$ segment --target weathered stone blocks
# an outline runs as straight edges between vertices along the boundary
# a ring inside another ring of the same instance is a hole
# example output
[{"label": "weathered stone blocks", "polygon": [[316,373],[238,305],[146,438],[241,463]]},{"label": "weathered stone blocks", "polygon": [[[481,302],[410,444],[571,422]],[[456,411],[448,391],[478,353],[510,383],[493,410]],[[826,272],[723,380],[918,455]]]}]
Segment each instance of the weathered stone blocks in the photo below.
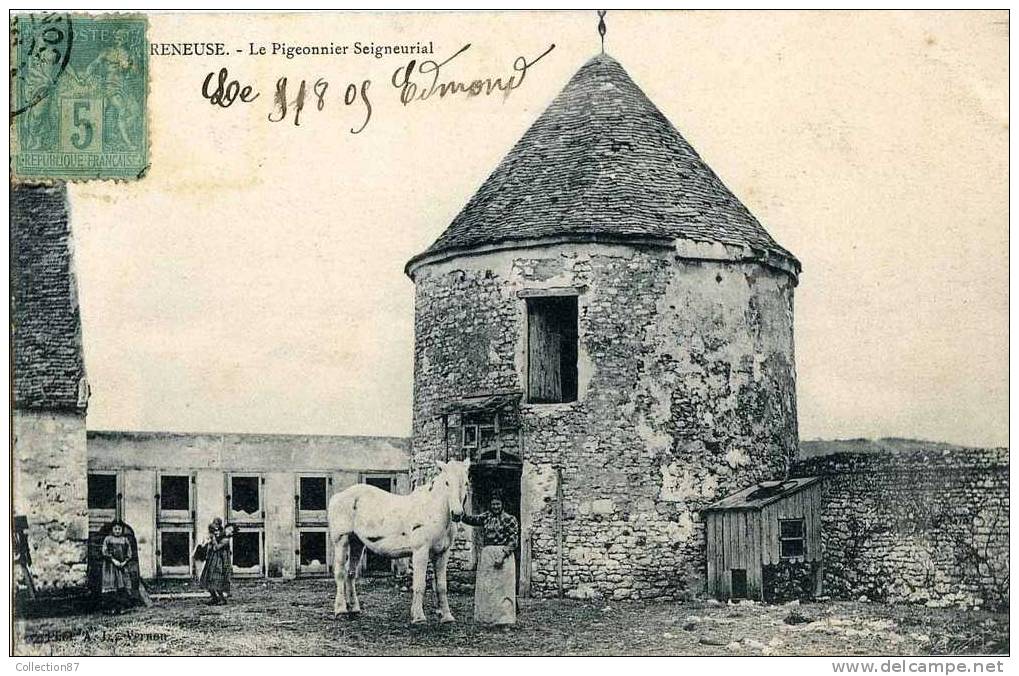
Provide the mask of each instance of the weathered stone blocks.
[{"label": "weathered stone blocks", "polygon": [[816,587],[816,582],[820,567],[820,561],[781,560],[777,563],[763,566],[762,572],[764,596],[765,601],[771,603],[782,603],[794,600],[811,598],[814,594]]},{"label": "weathered stone blocks", "polygon": [[37,588],[42,592],[84,585],[88,538],[86,434],[84,413],[16,410],[13,417],[13,505],[15,514],[27,516],[29,524],[28,536],[32,558],[32,570]]}]

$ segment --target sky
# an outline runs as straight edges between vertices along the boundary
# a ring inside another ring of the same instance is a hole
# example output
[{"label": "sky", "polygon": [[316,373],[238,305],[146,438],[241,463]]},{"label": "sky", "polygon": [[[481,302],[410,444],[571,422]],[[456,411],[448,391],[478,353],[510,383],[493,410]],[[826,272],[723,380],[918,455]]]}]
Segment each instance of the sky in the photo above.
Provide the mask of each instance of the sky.
[{"label": "sky", "polygon": [[[149,15],[149,42],[224,41],[228,56],[151,56],[149,102],[150,172],[140,181],[73,184],[70,195],[86,364],[92,391],[87,424],[90,429],[381,435],[409,435],[412,403],[413,287],[402,266],[437,238],[490,172],[582,64],[600,50],[594,12]],[[777,240],[804,264],[794,302],[800,433],[802,439],[898,436],[973,445],[1008,444],[1008,17],[1006,12],[609,12],[606,48]],[[439,61],[470,43],[470,48],[441,69],[443,78],[510,77],[516,57],[532,59],[556,44],[509,95],[435,98],[403,105],[390,77],[411,57],[353,55],[356,43],[433,43]],[[299,122],[269,122],[274,87],[287,76],[292,100],[299,80],[329,82],[321,111],[310,93]],[[253,103],[215,106],[202,96],[202,81],[221,68],[261,94]],[[250,43],[271,49],[272,43],[350,45],[347,55],[250,56]],[[372,116],[359,134],[367,110],[360,97],[366,78]],[[342,104],[349,83],[355,86],[352,105]]]}]

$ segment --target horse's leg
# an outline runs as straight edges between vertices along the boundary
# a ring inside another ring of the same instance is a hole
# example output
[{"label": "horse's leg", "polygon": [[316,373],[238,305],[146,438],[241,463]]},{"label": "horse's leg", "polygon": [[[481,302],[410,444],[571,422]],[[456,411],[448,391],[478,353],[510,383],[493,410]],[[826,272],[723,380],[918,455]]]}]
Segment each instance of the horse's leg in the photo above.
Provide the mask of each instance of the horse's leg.
[{"label": "horse's leg", "polygon": [[347,613],[346,585],[347,567],[347,562],[349,558],[349,535],[343,535],[334,542],[334,577],[336,584],[336,594],[334,604],[334,616],[338,617],[339,615]]},{"label": "horse's leg", "polygon": [[411,620],[413,624],[424,623],[426,620],[423,609],[423,600],[425,587],[427,566],[429,559],[429,548],[427,544],[414,552],[412,556],[413,574],[413,597],[411,609]]},{"label": "horse's leg", "polygon": [[350,615],[359,615],[361,611],[356,587],[357,573],[350,577],[349,583],[351,591],[351,596]]},{"label": "horse's leg", "polygon": [[361,612],[357,593],[356,584],[358,573],[365,550],[364,544],[356,534],[349,535],[350,541],[347,580],[348,601],[349,605],[349,612],[352,616]]},{"label": "horse's leg", "polygon": [[452,614],[449,607],[447,591],[447,567],[451,552],[451,548],[447,548],[444,552],[440,553],[435,559],[434,577],[433,584],[439,607],[439,611],[441,616],[440,623],[450,623],[455,621],[455,617]]},{"label": "horse's leg", "polygon": [[353,554],[352,552],[348,554],[347,565],[348,567],[345,573],[345,584],[344,588],[345,594],[345,602],[347,605],[347,609],[348,617],[353,615],[353,589],[355,582],[354,577],[355,573],[350,567],[353,563]]}]

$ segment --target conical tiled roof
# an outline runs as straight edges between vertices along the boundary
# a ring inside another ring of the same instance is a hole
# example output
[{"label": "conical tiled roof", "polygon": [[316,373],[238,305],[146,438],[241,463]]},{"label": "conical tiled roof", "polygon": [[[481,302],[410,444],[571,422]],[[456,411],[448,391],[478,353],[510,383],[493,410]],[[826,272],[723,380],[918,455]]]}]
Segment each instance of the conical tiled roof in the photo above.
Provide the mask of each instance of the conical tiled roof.
[{"label": "conical tiled roof", "polygon": [[432,247],[408,262],[408,270],[423,260],[495,245],[510,245],[521,240],[562,239],[622,241],[633,239],[683,239],[748,247],[761,256],[785,258],[795,271],[800,267],[794,256],[776,243],[744,205],[729,190],[614,59],[601,54],[586,63],[512,149]]}]

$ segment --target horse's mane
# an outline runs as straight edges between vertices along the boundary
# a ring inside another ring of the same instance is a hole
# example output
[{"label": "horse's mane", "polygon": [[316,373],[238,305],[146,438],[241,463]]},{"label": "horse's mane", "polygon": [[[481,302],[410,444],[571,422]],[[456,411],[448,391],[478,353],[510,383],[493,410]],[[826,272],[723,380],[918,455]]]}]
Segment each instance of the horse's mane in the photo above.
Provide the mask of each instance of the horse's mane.
[{"label": "horse's mane", "polygon": [[[442,468],[428,480],[428,481],[417,486],[411,491],[411,495],[420,494],[426,492],[430,492],[434,489],[436,480],[448,472],[449,464],[447,464],[446,467]],[[450,461],[450,463],[457,462],[463,463],[463,461]]]}]

